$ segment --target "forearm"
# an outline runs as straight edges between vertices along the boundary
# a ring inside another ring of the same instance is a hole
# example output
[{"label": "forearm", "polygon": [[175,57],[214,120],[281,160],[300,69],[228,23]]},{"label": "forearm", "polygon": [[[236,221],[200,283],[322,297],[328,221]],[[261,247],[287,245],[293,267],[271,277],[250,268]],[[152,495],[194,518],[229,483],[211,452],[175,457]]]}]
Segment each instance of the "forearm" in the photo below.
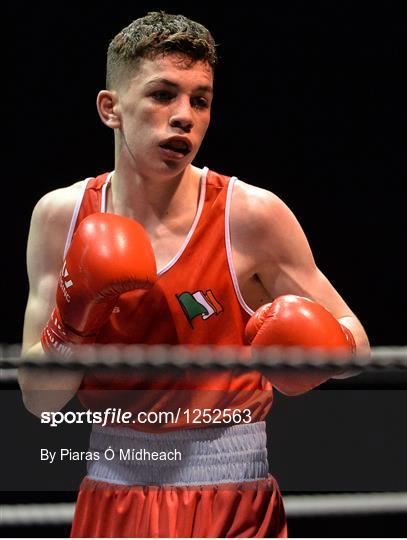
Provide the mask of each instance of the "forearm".
[{"label": "forearm", "polygon": [[[83,371],[54,368],[21,367],[18,371],[18,379],[22,393],[24,403],[27,409],[36,416],[40,416],[42,411],[58,411],[75,395],[81,383],[83,376]],[[45,356],[41,343],[37,343],[23,352],[22,359],[33,359]]]}]

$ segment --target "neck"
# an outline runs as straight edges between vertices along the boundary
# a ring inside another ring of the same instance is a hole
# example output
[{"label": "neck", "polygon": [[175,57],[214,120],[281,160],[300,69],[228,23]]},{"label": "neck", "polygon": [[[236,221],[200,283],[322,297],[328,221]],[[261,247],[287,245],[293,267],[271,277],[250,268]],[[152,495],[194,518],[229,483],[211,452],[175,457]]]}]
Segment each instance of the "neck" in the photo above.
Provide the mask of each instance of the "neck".
[{"label": "neck", "polygon": [[135,173],[133,169],[128,175],[124,171],[116,169],[112,177],[110,193],[108,197],[107,211],[135,219],[147,229],[154,226],[158,223],[170,223],[174,220],[181,218],[192,211],[195,213],[199,194],[199,186],[201,170],[191,165],[179,175],[167,178],[154,178]]}]

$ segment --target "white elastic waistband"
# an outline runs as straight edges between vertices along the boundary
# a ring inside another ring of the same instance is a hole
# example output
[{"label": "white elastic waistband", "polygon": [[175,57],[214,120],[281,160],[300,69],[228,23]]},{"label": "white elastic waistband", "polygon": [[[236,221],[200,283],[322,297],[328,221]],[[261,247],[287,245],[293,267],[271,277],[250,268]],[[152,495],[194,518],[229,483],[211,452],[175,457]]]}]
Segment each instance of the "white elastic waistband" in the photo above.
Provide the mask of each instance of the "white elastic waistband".
[{"label": "white elastic waistband", "polygon": [[268,474],[268,466],[266,442],[266,426],[265,421],[251,424],[241,424],[223,428],[218,428],[179,430],[163,433],[146,433],[126,428],[118,428],[93,426],[90,442],[90,451],[98,455],[99,459],[88,462],[88,477],[96,480],[125,485],[181,485],[212,484],[233,482],[250,481],[266,478]]}]

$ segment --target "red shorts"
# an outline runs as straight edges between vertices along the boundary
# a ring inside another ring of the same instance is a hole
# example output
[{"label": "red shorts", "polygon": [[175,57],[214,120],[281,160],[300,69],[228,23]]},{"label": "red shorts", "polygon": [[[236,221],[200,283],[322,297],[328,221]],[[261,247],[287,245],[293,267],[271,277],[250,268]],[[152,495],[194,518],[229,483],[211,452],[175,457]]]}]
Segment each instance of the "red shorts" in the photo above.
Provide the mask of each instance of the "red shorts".
[{"label": "red shorts", "polygon": [[123,486],[92,480],[85,478],[82,482],[78,497],[72,529],[71,537],[182,537],[186,538],[201,537],[223,538],[252,537],[263,537],[283,538],[287,537],[287,527],[282,498],[277,483],[271,475],[266,479],[237,483],[232,483],[204,486]]}]

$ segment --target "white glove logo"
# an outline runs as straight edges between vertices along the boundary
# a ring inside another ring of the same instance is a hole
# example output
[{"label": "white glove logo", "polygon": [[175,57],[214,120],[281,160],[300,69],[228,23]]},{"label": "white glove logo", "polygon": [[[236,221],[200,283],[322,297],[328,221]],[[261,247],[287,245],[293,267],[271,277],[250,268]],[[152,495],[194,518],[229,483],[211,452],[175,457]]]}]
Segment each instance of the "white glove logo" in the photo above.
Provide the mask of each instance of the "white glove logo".
[{"label": "white glove logo", "polygon": [[[69,277],[68,270],[67,272],[66,266],[66,262],[64,262],[63,269],[62,268],[64,278]],[[69,279],[68,281],[64,281],[65,287],[68,288],[72,286],[73,284],[72,280]]]}]

